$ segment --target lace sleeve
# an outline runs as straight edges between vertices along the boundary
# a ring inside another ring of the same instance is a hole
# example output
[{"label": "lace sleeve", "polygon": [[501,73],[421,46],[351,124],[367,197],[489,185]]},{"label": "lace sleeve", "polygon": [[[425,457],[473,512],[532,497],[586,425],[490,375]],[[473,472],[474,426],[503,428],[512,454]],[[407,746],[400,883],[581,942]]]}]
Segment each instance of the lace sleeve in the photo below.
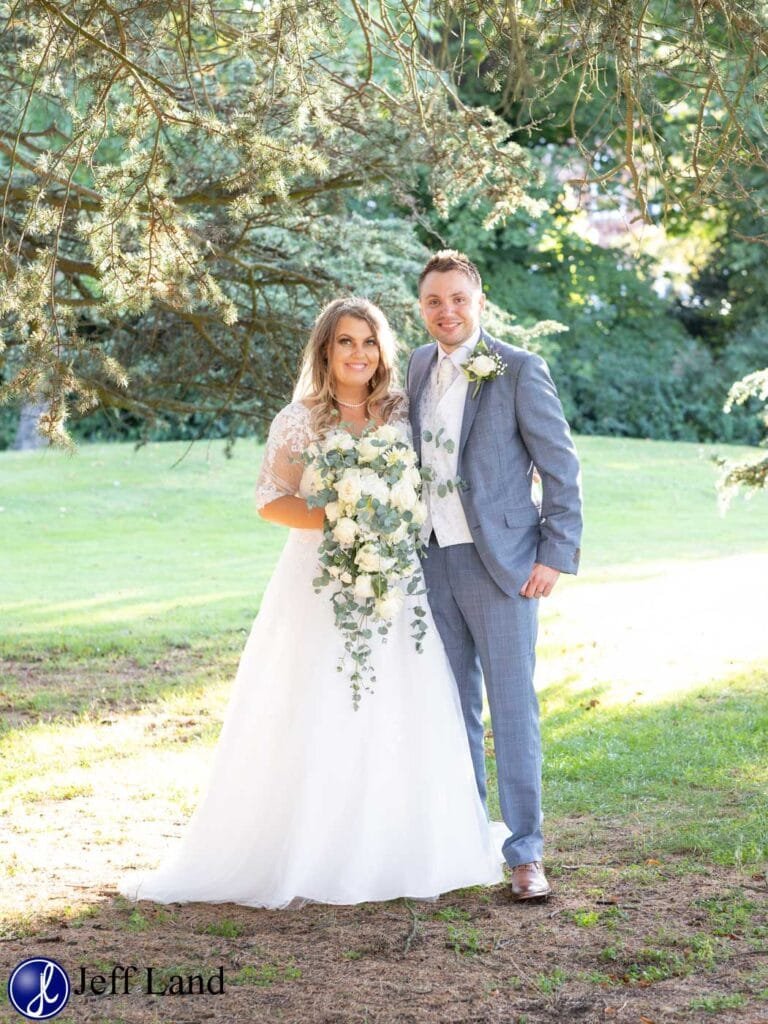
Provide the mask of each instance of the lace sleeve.
[{"label": "lace sleeve", "polygon": [[297,495],[304,467],[301,457],[312,439],[309,409],[301,402],[295,402],[281,409],[271,424],[262,463],[255,490],[255,502],[258,510],[280,497]]},{"label": "lace sleeve", "polygon": [[391,413],[387,422],[391,425],[399,427],[406,435],[409,442],[412,443],[412,433],[409,416],[409,403],[407,395],[403,393],[400,401]]}]

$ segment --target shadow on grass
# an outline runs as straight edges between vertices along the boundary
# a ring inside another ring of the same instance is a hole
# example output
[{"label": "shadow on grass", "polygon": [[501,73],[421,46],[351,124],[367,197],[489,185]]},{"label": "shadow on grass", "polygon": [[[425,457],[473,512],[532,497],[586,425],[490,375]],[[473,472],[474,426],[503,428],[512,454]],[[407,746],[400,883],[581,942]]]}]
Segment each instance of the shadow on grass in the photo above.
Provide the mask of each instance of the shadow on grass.
[{"label": "shadow on grass", "polygon": [[577,817],[591,819],[593,833],[599,834],[601,821],[615,835],[617,821],[624,824],[617,841],[637,850],[638,842],[649,857],[656,851],[685,854],[728,865],[759,864],[768,854],[768,819],[766,741],[768,726],[768,668],[756,668],[687,693],[683,699],[651,703],[602,706],[600,689],[571,695],[567,683],[550,686],[542,695],[545,806],[548,818]]},{"label": "shadow on grass", "polygon": [[23,649],[10,657],[0,658],[0,735],[38,724],[63,723],[139,709],[173,696],[189,687],[198,688],[208,682],[234,676],[238,657],[243,645],[242,631],[212,639],[144,647],[129,654],[119,650],[71,650],[65,645],[32,657]]},{"label": "shadow on grass", "polygon": [[[670,852],[732,866],[760,864],[765,858],[768,832],[766,741],[768,730],[768,670],[757,668],[686,693],[684,698],[656,702],[600,703],[605,689],[574,692],[568,680],[550,686],[541,694],[546,828],[550,849],[620,849],[633,859]],[[199,713],[214,685],[225,698],[227,682],[233,680],[243,637],[236,633],[225,638],[138,656],[72,658],[62,651],[45,662],[5,661],[0,678],[1,741],[10,754],[24,729],[83,721],[98,729],[101,721],[172,699],[182,726],[196,721],[209,744],[220,728],[215,715],[201,719]],[[491,734],[486,739],[491,815],[499,818]],[[197,735],[181,729],[185,743]],[[19,763],[19,780],[28,773]]]}]

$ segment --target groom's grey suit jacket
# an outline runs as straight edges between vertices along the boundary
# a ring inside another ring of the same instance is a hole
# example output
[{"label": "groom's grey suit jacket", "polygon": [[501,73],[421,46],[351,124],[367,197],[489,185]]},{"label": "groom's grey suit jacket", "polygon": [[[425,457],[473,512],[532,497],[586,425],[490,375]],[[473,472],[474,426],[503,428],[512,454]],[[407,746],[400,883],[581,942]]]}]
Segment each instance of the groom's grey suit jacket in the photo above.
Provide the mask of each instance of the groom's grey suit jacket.
[{"label": "groom's grey suit jacket", "polygon": [[[499,353],[507,367],[504,375],[485,382],[473,399],[474,384],[469,383],[458,444],[458,474],[463,483],[459,495],[478,555],[494,580],[507,595],[516,595],[526,580],[535,561],[566,573],[577,573],[582,525],[579,463],[558,395],[544,360],[535,354],[499,341],[482,331],[481,335],[492,352]],[[407,377],[414,445],[421,460],[421,402],[438,354],[435,342],[412,352]],[[534,464],[541,476],[543,499],[540,509],[531,497],[532,472]]]}]

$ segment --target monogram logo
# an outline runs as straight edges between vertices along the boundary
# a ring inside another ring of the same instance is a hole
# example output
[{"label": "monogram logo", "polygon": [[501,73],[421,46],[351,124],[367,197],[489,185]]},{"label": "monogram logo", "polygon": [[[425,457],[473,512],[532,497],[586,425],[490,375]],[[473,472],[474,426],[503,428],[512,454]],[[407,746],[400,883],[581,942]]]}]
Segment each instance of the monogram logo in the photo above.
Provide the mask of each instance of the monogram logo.
[{"label": "monogram logo", "polygon": [[63,1010],[68,1001],[70,993],[70,982],[67,973],[56,961],[43,957],[34,957],[21,962],[13,971],[8,982],[8,995],[11,1003],[18,1013],[30,1020],[45,1020],[56,1016]]}]

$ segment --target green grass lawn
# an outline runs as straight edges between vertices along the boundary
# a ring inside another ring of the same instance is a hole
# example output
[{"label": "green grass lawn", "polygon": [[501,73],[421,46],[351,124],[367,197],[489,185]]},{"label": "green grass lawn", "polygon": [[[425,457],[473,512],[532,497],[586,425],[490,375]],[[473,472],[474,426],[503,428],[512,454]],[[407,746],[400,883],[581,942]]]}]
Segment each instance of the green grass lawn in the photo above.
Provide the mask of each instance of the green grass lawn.
[{"label": "green grass lawn", "polygon": [[262,453],[252,441],[237,444],[232,460],[223,456],[223,443],[196,446],[176,465],[188,447],[183,444],[157,444],[135,451],[131,445],[85,445],[73,456],[61,452],[5,453],[0,457],[0,492],[2,499],[3,568],[0,598],[4,650],[57,648],[71,651],[112,650],[129,652],[245,629],[253,618],[285,533],[261,521],[253,509],[252,492]]},{"label": "green grass lawn", "polygon": [[606,567],[624,574],[628,566],[682,559],[701,559],[768,550],[768,494],[737,498],[724,516],[719,511],[714,489],[718,470],[712,459],[717,454],[732,459],[763,454],[757,449],[633,439],[582,437],[576,440],[582,460],[585,509],[584,568],[589,574]]},{"label": "green grass lawn", "polygon": [[[239,636],[250,624],[286,532],[260,520],[253,509],[252,492],[262,450],[252,441],[240,441],[231,459],[224,459],[222,442],[196,445],[178,462],[189,446],[181,443],[153,444],[136,451],[129,445],[87,445],[73,456],[57,451],[0,454],[0,527],[2,542],[0,589],[0,653],[55,651],[78,652],[157,650],[170,643],[193,643],[204,637]],[[585,579],[622,575],[677,559],[699,559],[768,549],[768,496],[737,500],[725,518],[718,513],[711,456],[715,450],[735,454],[740,450],[676,443],[585,437],[578,441],[583,467],[586,520],[582,574]]]}]

